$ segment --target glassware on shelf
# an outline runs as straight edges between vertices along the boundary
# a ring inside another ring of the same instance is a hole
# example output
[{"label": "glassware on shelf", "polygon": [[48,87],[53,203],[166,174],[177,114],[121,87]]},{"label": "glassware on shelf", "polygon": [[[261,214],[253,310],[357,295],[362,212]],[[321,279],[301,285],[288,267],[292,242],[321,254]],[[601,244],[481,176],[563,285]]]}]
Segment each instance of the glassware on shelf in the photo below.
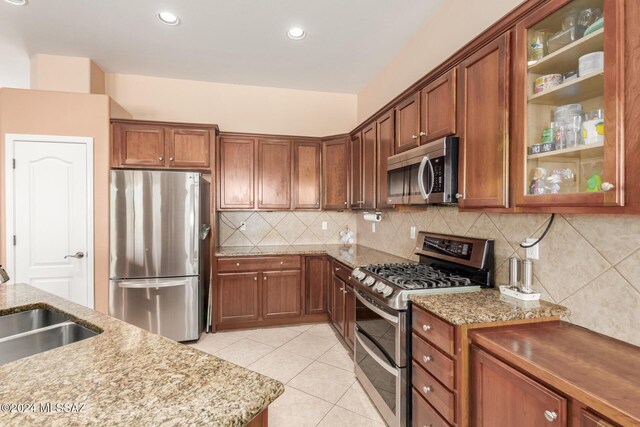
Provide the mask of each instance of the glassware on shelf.
[{"label": "glassware on shelf", "polygon": [[582,133],[582,143],[586,145],[595,144],[600,144],[604,143],[604,109],[599,109],[594,111],[588,112],[583,114]]},{"label": "glassware on shelf", "polygon": [[602,10],[598,8],[588,8],[582,10],[578,15],[577,20],[577,24],[586,28],[594,24],[597,20],[601,18],[602,14]]},{"label": "glassware on shelf", "polygon": [[539,29],[532,32],[531,34],[529,46],[529,59],[532,61],[536,61],[541,59],[548,53],[547,48],[547,42],[550,32],[549,30],[545,29]]}]

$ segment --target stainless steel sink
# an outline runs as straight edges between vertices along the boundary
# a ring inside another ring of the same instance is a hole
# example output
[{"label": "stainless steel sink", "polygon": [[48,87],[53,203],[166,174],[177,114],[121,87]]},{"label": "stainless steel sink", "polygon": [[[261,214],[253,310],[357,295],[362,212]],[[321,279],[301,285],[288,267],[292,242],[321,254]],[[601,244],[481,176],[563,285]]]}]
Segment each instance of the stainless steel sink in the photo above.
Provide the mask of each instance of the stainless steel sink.
[{"label": "stainless steel sink", "polygon": [[96,336],[100,332],[96,332],[69,320],[70,316],[48,309],[35,309],[3,316],[0,316],[0,364],[8,363],[13,361]]},{"label": "stainless steel sink", "polygon": [[7,315],[0,316],[0,338],[6,337],[64,322],[70,318],[62,313],[46,309],[35,309]]}]

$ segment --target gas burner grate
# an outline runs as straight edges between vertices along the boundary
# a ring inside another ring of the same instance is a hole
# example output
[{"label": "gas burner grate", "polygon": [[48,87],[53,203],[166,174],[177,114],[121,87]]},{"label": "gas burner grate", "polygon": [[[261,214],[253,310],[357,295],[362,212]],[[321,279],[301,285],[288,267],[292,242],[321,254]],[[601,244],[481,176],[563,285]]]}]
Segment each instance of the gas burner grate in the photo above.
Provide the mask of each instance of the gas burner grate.
[{"label": "gas burner grate", "polygon": [[434,288],[459,287],[472,285],[471,279],[423,264],[376,264],[374,265],[367,265],[363,269],[380,277],[387,280],[392,283],[401,288],[411,290]]}]

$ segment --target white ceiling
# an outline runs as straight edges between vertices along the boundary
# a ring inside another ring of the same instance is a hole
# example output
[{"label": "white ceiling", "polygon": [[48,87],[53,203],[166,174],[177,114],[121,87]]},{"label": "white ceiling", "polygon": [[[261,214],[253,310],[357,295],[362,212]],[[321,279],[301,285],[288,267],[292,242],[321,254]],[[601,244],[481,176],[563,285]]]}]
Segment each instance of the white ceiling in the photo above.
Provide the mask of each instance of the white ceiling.
[{"label": "white ceiling", "polygon": [[[31,54],[38,53],[90,57],[108,72],[112,72],[230,83],[349,93],[357,93],[392,57],[445,0],[28,0],[27,6],[14,6],[0,0],[0,38]],[[155,17],[159,10],[170,10],[181,18],[181,24],[176,27],[161,25]],[[301,26],[307,31],[307,38],[297,42],[288,39],[285,32],[292,26]]]}]

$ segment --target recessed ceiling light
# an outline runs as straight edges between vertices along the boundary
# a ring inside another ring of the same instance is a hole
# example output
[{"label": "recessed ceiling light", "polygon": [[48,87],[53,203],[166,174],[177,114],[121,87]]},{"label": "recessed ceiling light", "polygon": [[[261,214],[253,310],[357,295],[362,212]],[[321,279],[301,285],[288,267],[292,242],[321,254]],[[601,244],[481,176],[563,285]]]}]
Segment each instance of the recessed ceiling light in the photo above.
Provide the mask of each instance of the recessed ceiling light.
[{"label": "recessed ceiling light", "polygon": [[15,5],[21,6],[26,5],[27,1],[28,0],[5,0],[6,2],[10,4]]},{"label": "recessed ceiling light", "polygon": [[180,22],[179,18],[174,14],[170,12],[163,11],[163,12],[158,13],[157,18],[158,16],[159,21],[163,23],[164,24],[174,26],[178,25]]},{"label": "recessed ceiling light", "polygon": [[292,27],[294,28],[289,29],[287,33],[287,35],[290,39],[295,40],[299,40],[304,39],[306,35],[305,31],[301,28],[297,27]]}]

